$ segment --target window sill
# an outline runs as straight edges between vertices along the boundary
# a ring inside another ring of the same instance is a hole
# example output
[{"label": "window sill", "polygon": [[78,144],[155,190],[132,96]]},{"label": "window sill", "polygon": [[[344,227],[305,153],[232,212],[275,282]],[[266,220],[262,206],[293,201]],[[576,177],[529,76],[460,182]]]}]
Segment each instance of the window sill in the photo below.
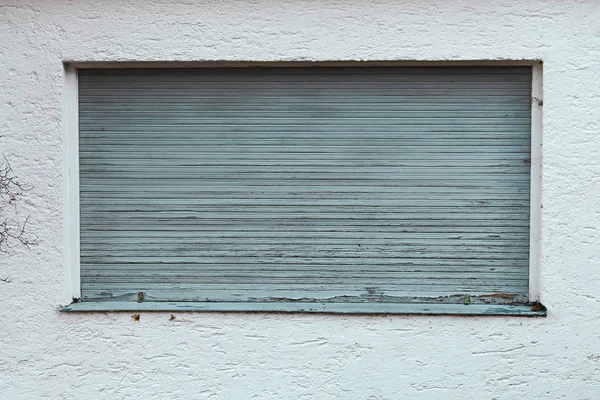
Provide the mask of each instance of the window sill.
[{"label": "window sill", "polygon": [[135,312],[146,311],[159,312],[164,311],[177,312],[290,312],[313,313],[360,314],[393,314],[416,315],[465,315],[504,316],[545,317],[547,313],[544,307],[533,307],[529,305],[492,305],[478,304],[464,305],[460,304],[376,303],[299,303],[292,302],[284,303],[204,302],[113,302],[105,301],[103,302],[78,302],[59,308],[63,312]]}]

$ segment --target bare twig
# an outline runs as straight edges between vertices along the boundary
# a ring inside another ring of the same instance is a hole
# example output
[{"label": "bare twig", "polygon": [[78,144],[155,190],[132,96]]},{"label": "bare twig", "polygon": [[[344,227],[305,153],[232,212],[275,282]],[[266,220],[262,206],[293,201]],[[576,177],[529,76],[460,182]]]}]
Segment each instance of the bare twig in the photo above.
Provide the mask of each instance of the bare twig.
[{"label": "bare twig", "polygon": [[[17,200],[22,196],[24,192],[32,189],[21,183],[16,175],[14,175],[12,167],[5,157],[4,161],[0,163],[0,212],[2,212],[0,226],[0,253],[10,253],[14,244],[20,244],[28,249],[32,246],[37,244],[37,237],[30,234],[27,229],[27,224],[29,220],[29,215],[21,224],[16,209]],[[8,217],[4,211],[10,206],[14,207],[14,216]],[[0,281],[7,283],[10,280],[0,279]]]}]

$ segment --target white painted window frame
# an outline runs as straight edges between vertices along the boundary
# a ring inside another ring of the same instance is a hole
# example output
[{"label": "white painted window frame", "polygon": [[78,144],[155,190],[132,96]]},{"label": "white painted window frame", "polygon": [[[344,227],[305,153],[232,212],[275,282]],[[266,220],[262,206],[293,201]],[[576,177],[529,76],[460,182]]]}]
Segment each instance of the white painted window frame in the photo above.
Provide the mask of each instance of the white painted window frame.
[{"label": "white painted window frame", "polygon": [[81,298],[80,253],[80,219],[79,184],[79,132],[78,79],[77,68],[71,64],[64,64],[63,116],[64,136],[63,140],[64,166],[63,172],[64,190],[63,222],[64,228],[64,260],[65,288],[63,304],[69,304]]},{"label": "white painted window frame", "polygon": [[532,63],[531,128],[531,169],[530,204],[530,243],[529,266],[529,302],[541,302],[541,244],[542,226],[541,222],[542,206],[542,174],[543,154],[542,150],[543,140],[543,66],[541,61]]},{"label": "white painted window frame", "polygon": [[[81,298],[80,259],[80,215],[79,192],[79,134],[78,95],[78,68],[169,67],[199,67],[216,66],[212,63],[107,63],[85,62],[64,62],[64,74],[63,111],[64,133],[63,149],[64,155],[64,219],[64,263],[65,287],[63,304],[67,305]],[[541,302],[541,255],[542,169],[543,109],[543,67],[541,61],[490,62],[486,61],[462,62],[373,62],[373,65],[388,65],[411,66],[425,65],[500,66],[532,66],[531,149],[530,216],[529,284],[529,302]],[[314,64],[349,65],[344,62],[333,62],[331,63],[312,63]],[[287,63],[291,65],[311,65],[308,63]],[[281,63],[272,63],[266,65],[276,65]],[[250,63],[256,65],[261,63]]]}]

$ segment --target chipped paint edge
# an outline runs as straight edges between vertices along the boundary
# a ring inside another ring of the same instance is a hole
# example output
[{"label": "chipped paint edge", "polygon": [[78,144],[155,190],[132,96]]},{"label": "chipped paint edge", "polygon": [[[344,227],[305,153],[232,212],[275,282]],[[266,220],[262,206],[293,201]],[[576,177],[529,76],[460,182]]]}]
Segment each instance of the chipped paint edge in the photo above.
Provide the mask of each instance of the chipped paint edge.
[{"label": "chipped paint edge", "polygon": [[537,307],[530,305],[482,305],[442,304],[411,304],[399,303],[395,304],[375,303],[257,303],[239,302],[146,302],[142,303],[132,302],[110,302],[77,302],[60,308],[60,312],[140,312],[144,311],[157,312],[254,312],[277,312],[351,314],[393,314],[416,315],[456,315],[509,316],[544,317],[548,314],[543,306]]}]

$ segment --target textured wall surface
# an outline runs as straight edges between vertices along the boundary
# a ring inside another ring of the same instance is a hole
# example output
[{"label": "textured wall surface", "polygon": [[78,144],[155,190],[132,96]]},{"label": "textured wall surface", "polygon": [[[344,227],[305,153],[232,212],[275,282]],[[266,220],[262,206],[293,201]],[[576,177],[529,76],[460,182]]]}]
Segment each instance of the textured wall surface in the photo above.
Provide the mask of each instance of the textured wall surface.
[{"label": "textured wall surface", "polygon": [[[10,276],[13,282],[0,284],[0,399],[203,399],[433,399],[437,398],[488,399],[540,398],[597,399],[600,392],[600,213],[600,4],[597,0],[499,1],[390,0],[369,2],[354,0],[292,1],[285,0],[223,1],[14,1],[0,0],[0,135],[0,151],[10,159],[16,172],[35,187],[19,205],[21,216],[31,214],[31,226],[41,236],[38,247],[0,258],[0,277]],[[61,314],[57,308],[65,299],[63,206],[64,202],[63,103],[63,61],[172,60],[227,60],[421,60],[542,59],[544,63],[544,115],[542,300],[549,308],[548,318],[363,316],[256,314],[178,314],[174,322],[165,314],[144,313],[136,324],[129,314]]]}]

